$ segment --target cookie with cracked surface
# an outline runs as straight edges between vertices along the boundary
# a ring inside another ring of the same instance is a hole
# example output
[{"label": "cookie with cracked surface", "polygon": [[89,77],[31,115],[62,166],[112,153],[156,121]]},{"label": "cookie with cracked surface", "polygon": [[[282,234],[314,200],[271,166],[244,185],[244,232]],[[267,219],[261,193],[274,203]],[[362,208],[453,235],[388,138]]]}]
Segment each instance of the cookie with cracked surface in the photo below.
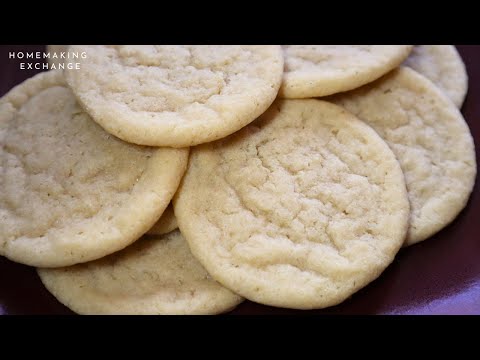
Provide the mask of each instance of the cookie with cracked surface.
[{"label": "cookie with cracked surface", "polygon": [[166,235],[142,238],[134,244],[119,252],[93,262],[75,265],[71,267],[52,269],[36,269],[45,287],[61,302],[74,311],[81,314],[216,314],[230,310],[243,301],[241,297],[228,290],[212,279],[205,270],[192,255],[185,240],[178,230]]},{"label": "cookie with cracked surface", "polygon": [[468,77],[465,65],[459,53],[453,45],[419,45],[414,47],[412,52],[403,64],[406,65],[425,76],[446,93],[449,98],[460,108],[462,105],[468,89]]},{"label": "cookie with cracked surface", "polygon": [[108,134],[83,111],[68,87],[60,71],[52,71],[39,74],[14,88],[0,100],[0,240],[0,254],[14,261],[33,266],[48,267],[66,266],[96,259],[122,249],[136,240],[153,226],[168,205],[177,188],[188,162],[188,149],[157,148],[143,147],[127,143]]},{"label": "cookie with cracked surface", "polygon": [[303,309],[320,308],[338,304],[379,276],[391,262],[404,241],[408,226],[409,206],[403,174],[393,153],[375,131],[342,108],[323,101],[310,99],[306,100],[279,100],[256,121],[230,137],[192,149],[189,167],[173,200],[175,213],[180,229],[187,240],[194,255],[215,279],[235,292],[253,301],[274,306]]},{"label": "cookie with cracked surface", "polygon": [[412,45],[284,45],[283,49],[285,61],[285,69],[283,82],[278,95],[284,98],[304,98],[325,96],[354,89],[377,79],[402,63],[407,57],[412,49]]},{"label": "cookie with cracked surface", "polygon": [[75,59],[81,66],[81,70],[65,70],[66,79],[80,102],[91,116],[108,132],[126,141],[142,145],[182,147],[200,144],[222,138],[242,128],[264,112],[275,99],[282,79],[283,69],[283,58],[280,46],[168,46],[164,45],[132,46],[93,46],[80,45],[71,47],[70,51],[87,52],[87,59]]},{"label": "cookie with cracked surface", "polygon": [[149,235],[161,235],[166,234],[178,228],[177,221],[174,214],[172,205],[170,203],[169,205],[155,225],[146,233]]},{"label": "cookie with cracked surface", "polygon": [[410,245],[428,238],[453,221],[466,204],[474,185],[476,173],[476,164],[474,144],[469,128],[459,110],[447,96],[429,80],[410,68],[402,67],[371,84],[348,93],[333,96],[329,100],[343,106],[373,127],[377,132],[389,145],[398,158],[405,176],[411,207],[411,219],[406,245]]}]

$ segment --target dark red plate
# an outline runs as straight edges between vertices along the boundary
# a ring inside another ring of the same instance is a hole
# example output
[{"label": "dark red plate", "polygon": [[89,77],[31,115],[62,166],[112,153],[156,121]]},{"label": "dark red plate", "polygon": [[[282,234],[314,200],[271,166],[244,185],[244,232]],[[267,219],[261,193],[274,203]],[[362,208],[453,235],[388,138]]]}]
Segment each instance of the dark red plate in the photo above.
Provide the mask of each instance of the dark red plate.
[{"label": "dark red plate", "polygon": [[[375,281],[340,305],[327,309],[315,311],[299,311],[269,307],[246,301],[235,309],[231,314],[311,314],[316,313],[331,314],[480,314],[480,235],[476,233],[480,228],[477,223],[480,212],[480,192],[477,182],[467,206],[453,223],[435,236],[424,242],[400,251],[392,265]],[[34,269],[0,257],[0,314],[73,314],[70,310],[58,302],[43,286]],[[467,67],[469,78],[469,91],[461,112],[469,125],[477,146],[477,160],[480,146],[480,59],[480,46],[464,46],[457,47]],[[42,70],[19,70],[22,60],[10,58],[9,53],[15,51],[44,51],[44,46],[18,45],[20,46],[0,46],[0,97],[16,84]]]}]

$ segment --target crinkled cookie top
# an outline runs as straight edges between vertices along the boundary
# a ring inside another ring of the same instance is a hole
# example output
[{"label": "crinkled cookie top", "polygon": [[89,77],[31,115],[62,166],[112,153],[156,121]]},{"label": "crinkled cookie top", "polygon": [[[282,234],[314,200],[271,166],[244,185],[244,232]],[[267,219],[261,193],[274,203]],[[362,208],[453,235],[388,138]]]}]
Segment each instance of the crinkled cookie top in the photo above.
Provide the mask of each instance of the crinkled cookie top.
[{"label": "crinkled cookie top", "polygon": [[67,81],[79,100],[97,122],[109,132],[129,142],[146,145],[184,147],[222,138],[238,130],[263,113],[274,100],[281,83],[283,71],[283,58],[280,46],[241,46],[237,45],[205,46],[183,46],[151,45],[113,46],[99,45],[95,46],[77,45],[69,48],[72,53],[87,53],[87,58],[70,60],[81,64],[81,70],[65,70]]},{"label": "crinkled cookie top", "polygon": [[368,126],[338,106],[318,100],[287,100],[275,102],[269,110],[256,121],[241,131],[225,139],[197,147],[192,151],[189,168],[174,199],[175,214],[181,230],[190,245],[192,252],[215,279],[239,294],[254,301],[275,306],[299,308],[317,308],[337,304],[374,279],[388,266],[403,243],[408,225],[409,207],[403,175],[397,160],[385,142]]}]

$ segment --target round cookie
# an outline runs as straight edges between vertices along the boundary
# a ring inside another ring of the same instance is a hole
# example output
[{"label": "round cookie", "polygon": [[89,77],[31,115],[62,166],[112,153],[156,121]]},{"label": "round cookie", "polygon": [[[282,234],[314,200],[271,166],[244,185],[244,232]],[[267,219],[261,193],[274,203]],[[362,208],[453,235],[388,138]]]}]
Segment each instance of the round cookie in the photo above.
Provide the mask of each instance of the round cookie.
[{"label": "round cookie", "polygon": [[108,134],[83,111],[67,86],[60,71],[52,71],[39,74],[14,88],[0,100],[0,204],[0,254],[14,261],[33,266],[50,267],[66,266],[99,258],[124,248],[136,240],[153,226],[168,205],[177,188],[188,162],[188,149],[156,148],[144,147],[126,143]]},{"label": "round cookie", "polygon": [[164,212],[159,220],[155,224],[147,233],[149,235],[161,235],[166,234],[178,228],[177,221],[174,214],[172,205],[170,203]]},{"label": "round cookie", "polygon": [[184,147],[212,141],[226,136],[242,128],[264,112],[275,99],[282,80],[283,68],[283,58],[280,46],[240,46],[236,45],[208,46],[178,46],[156,45],[111,46],[103,45],[93,46],[79,45],[70,47],[70,51],[86,52],[88,58],[74,60],[80,63],[81,70],[65,70],[66,79],[80,102],[92,117],[97,122],[108,132],[126,141],[142,145]]},{"label": "round cookie", "polygon": [[215,279],[233,291],[253,301],[274,306],[303,309],[320,308],[338,304],[379,276],[391,262],[404,241],[408,226],[409,206],[403,174],[394,155],[385,142],[368,126],[340,107],[323,100],[279,100],[255,122],[230,137],[192,149],[189,167],[174,198],[174,209],[180,229],[187,240],[193,254]]},{"label": "round cookie", "polygon": [[466,204],[474,185],[476,173],[476,163],[473,139],[462,115],[450,99],[428,79],[407,67],[402,67],[374,83],[348,93],[333,96],[330,100],[344,107],[374,128],[377,132],[389,145],[397,157],[404,172],[411,206],[411,220],[406,245],[410,245],[426,239],[434,234],[453,221]]},{"label": "round cookie", "polygon": [[353,89],[373,81],[400,65],[407,57],[412,49],[412,45],[284,45],[283,49],[285,61],[285,68],[283,82],[278,95],[284,98],[304,98],[325,96]]},{"label": "round cookie", "polygon": [[[46,49],[49,54],[50,52],[50,58],[46,59],[50,65],[54,65],[58,70],[58,65],[62,64],[64,63],[64,59],[58,57],[61,52],[66,52],[68,49],[68,45],[47,45]],[[53,54],[57,54],[57,57],[53,57],[52,58]]]},{"label": "round cookie", "polygon": [[38,273],[44,285],[58,300],[74,311],[81,314],[216,314],[230,310],[244,300],[214,281],[192,255],[186,242],[178,230],[163,236],[145,237],[120,252],[92,262],[59,269],[38,269]]},{"label": "round cookie", "polygon": [[457,107],[461,107],[465,98],[468,88],[468,77],[465,65],[461,57],[453,45],[419,45],[414,47],[412,52],[403,64],[408,66],[425,76],[441,89],[454,102]]}]

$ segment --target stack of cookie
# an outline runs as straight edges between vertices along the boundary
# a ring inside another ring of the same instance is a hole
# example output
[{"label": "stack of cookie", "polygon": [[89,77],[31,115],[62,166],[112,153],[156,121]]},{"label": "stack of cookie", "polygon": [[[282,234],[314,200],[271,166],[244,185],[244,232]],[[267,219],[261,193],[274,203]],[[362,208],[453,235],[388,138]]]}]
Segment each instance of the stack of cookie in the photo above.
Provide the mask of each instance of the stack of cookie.
[{"label": "stack of cookie", "polygon": [[475,182],[476,166],[473,138],[459,110],[468,88],[464,64],[453,46],[362,45],[352,46],[68,46],[68,53],[87,53],[85,58],[66,60],[80,63],[80,67],[42,73],[17,86],[0,100],[1,181],[0,206],[0,254],[18,262],[37,267],[42,282],[58,300],[80,314],[212,314],[225,312],[247,299],[267,305],[300,309],[322,308],[338,304],[378,277],[390,265],[400,248],[425,240],[451,222],[465,206]]}]

